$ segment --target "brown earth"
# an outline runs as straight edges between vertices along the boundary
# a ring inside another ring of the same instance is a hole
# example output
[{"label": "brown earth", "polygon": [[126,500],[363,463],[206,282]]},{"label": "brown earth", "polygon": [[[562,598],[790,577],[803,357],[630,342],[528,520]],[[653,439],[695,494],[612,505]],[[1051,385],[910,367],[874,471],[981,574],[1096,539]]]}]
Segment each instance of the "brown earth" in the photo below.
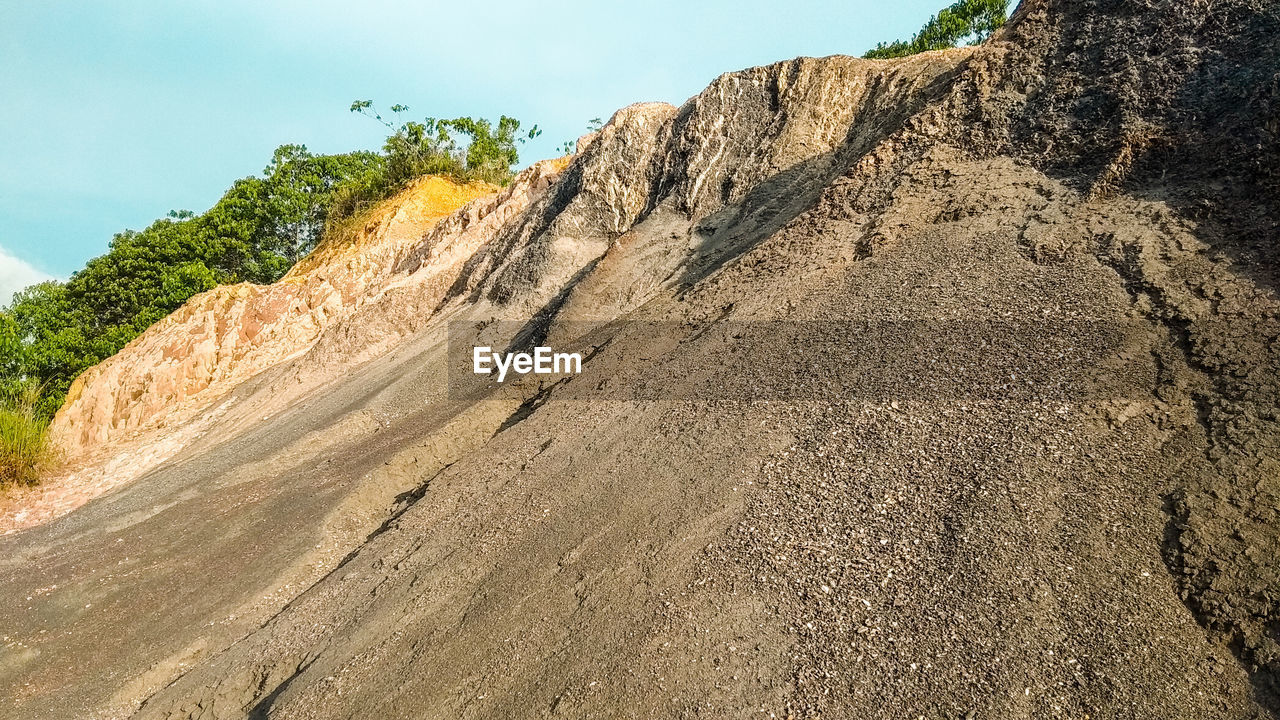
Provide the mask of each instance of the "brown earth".
[{"label": "brown earth", "polygon": [[[12,717],[250,718],[469,717],[1265,718],[1280,713],[1280,517],[1280,323],[1275,240],[1280,208],[1280,3],[1038,0],[1022,3],[1009,26],[986,45],[887,62],[806,58],[725,75],[679,109],[654,103],[622,109],[559,175],[530,185],[518,207],[469,243],[454,216],[403,262],[449,281],[396,285],[322,333],[310,349],[239,384],[198,439],[151,472],[57,521],[2,539],[0,692]],[[542,340],[587,356],[582,376],[479,386],[462,382],[472,345],[517,346]]]}]

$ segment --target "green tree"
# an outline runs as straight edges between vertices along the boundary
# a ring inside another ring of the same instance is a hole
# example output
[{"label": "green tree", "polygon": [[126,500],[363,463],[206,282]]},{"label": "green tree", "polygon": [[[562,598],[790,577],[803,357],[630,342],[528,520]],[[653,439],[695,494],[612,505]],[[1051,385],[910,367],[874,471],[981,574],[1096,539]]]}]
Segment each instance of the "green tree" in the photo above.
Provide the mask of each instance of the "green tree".
[{"label": "green tree", "polygon": [[50,418],[60,405],[71,382],[78,374],[98,361],[88,330],[91,325],[91,314],[71,302],[65,286],[57,281],[47,281],[30,287],[16,294],[14,301],[7,312],[8,333],[15,332],[24,346],[17,363],[7,364],[4,384],[10,392],[32,380],[45,386],[45,395],[36,402],[41,415]]},{"label": "green tree", "polygon": [[234,282],[242,280],[259,283],[270,283],[288,270],[287,260],[265,249],[274,243],[268,239],[268,229],[272,224],[268,209],[270,191],[266,180],[254,176],[235,181],[215,206],[205,213],[196,227],[202,245],[209,251],[201,259],[218,275],[220,282]]},{"label": "green tree", "polygon": [[132,318],[131,328],[139,333],[165,317],[178,308],[195,295],[213,289],[219,285],[217,274],[206,266],[204,262],[197,260],[174,266],[166,267],[161,275],[159,289],[154,300]]},{"label": "green tree", "polygon": [[286,267],[290,267],[313,249],[322,237],[334,192],[347,181],[363,178],[366,172],[383,168],[383,162],[372,153],[354,153],[343,155],[315,156],[303,145],[284,145],[277,149],[265,171],[265,197],[259,197],[265,233],[261,249],[283,259]]},{"label": "green tree", "polygon": [[446,174],[461,178],[465,173],[465,167],[460,150],[447,125],[430,116],[421,122],[402,118],[409,110],[408,106],[397,104],[390,107],[394,119],[385,119],[369,99],[352,102],[350,111],[372,118],[393,132],[385,140],[383,149],[385,168],[382,184],[388,193],[413,178],[428,174]]},{"label": "green tree", "polygon": [[930,19],[910,41],[895,41],[891,43],[881,43],[863,56],[870,59],[883,59],[901,57],[928,51],[951,48],[963,41],[969,41],[971,45],[983,42],[1006,22],[1008,5],[1007,0],[959,0]]},{"label": "green tree", "polygon": [[518,161],[517,141],[522,143],[541,134],[536,125],[524,136],[517,138],[521,123],[514,118],[502,115],[496,128],[487,120],[467,117],[441,121],[444,128],[466,137],[468,141],[465,155],[467,171],[474,177],[499,184],[505,184],[512,176],[512,168]]},{"label": "green tree", "polygon": [[16,318],[8,310],[0,310],[0,397],[12,397],[19,391],[23,378],[24,367],[26,363],[26,347]]}]

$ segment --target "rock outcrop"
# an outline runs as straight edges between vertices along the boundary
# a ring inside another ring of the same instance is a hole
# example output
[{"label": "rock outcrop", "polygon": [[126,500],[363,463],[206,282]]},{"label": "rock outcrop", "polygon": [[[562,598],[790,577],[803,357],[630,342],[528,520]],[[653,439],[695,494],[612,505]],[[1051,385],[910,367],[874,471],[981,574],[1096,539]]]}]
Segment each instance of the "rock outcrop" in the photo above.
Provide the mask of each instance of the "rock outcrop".
[{"label": "rock outcrop", "polygon": [[543,163],[525,172],[506,190],[481,183],[462,185],[441,177],[429,177],[416,182],[374,210],[356,227],[324,243],[274,285],[262,286],[246,283],[220,287],[195,297],[133,341],[119,353],[85,372],[75,382],[50,431],[73,463],[88,454],[113,450],[124,440],[144,443],[161,433],[171,433],[244,381],[309,351],[326,330],[336,326],[391,289],[406,283],[449,287],[458,257],[464,259],[549,184],[555,173],[554,164]]}]

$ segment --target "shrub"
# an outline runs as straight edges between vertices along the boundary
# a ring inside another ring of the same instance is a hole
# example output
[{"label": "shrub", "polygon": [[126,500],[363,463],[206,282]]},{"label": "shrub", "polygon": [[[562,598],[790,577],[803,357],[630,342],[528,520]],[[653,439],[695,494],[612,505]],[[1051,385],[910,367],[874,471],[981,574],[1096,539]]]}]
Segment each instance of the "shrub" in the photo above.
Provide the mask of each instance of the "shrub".
[{"label": "shrub", "polygon": [[881,43],[862,57],[870,59],[884,59],[902,57],[928,51],[951,48],[966,40],[973,44],[983,42],[994,32],[1006,23],[1008,0],[959,0],[932,17],[910,41],[897,40],[892,43]]},{"label": "shrub", "polygon": [[484,118],[462,117],[447,119],[428,117],[420,122],[406,119],[409,107],[399,104],[391,106],[391,117],[384,117],[370,99],[352,102],[350,111],[371,118],[391,131],[383,146],[384,165],[379,173],[339,191],[329,215],[340,218],[366,205],[389,196],[413,179],[426,175],[446,175],[461,183],[480,180],[504,187],[514,176],[513,168],[518,162],[518,146],[539,136],[542,132],[536,125],[522,134],[520,120],[504,115],[495,124]]}]

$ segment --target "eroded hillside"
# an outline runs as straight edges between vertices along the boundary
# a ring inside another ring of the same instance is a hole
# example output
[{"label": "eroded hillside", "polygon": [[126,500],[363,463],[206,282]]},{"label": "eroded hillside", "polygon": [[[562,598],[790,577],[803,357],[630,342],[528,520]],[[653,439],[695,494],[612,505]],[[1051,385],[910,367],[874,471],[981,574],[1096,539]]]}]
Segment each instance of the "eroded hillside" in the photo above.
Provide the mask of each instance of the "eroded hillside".
[{"label": "eroded hillside", "polygon": [[[114,356],[78,377],[52,427],[55,440],[74,458],[116,443],[154,421],[166,425],[182,424],[198,408],[263,370],[307,351],[326,327],[344,318],[381,294],[395,281],[407,254],[421,249],[425,235],[441,220],[476,198],[494,194],[497,188],[483,183],[462,186],[442,177],[429,177],[415,183],[362,219],[364,226],[335,237],[298,263],[280,282],[270,285],[240,284],[220,287],[199,295]],[[472,214],[480,217],[487,208],[477,207]]]},{"label": "eroded hillside", "polygon": [[[929,717],[1264,718],[1277,712],[1280,517],[1280,326],[1275,239],[1280,210],[1280,5],[1242,0],[1208,3],[1031,0],[985,45],[885,62],[809,57],[724,75],[679,108],[653,103],[623,108],[563,167],[535,166],[501,194],[479,199],[430,227],[389,233],[364,299],[219,400],[184,420],[200,438],[154,471],[57,522],[6,538],[0,604],[13,609],[0,683],[13,715],[167,718],[488,717]],[[584,373],[557,381],[459,386],[470,346],[520,347],[537,340],[584,353]],[[145,395],[106,387],[153,387],[142,340],[112,380],[86,378],[80,395],[145,408]],[[142,449],[165,431],[131,438]]]}]

